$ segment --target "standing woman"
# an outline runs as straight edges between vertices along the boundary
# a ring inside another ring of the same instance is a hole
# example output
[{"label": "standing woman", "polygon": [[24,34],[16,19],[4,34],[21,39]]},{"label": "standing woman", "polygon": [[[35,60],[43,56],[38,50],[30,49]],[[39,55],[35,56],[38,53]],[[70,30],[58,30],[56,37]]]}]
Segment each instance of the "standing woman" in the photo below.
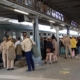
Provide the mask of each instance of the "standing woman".
[{"label": "standing woman", "polygon": [[57,52],[58,49],[57,44],[57,40],[55,36],[53,34],[52,36],[51,39],[52,37],[52,42],[54,51],[53,54],[54,52],[53,56],[54,62],[57,62],[57,58],[58,50]]}]

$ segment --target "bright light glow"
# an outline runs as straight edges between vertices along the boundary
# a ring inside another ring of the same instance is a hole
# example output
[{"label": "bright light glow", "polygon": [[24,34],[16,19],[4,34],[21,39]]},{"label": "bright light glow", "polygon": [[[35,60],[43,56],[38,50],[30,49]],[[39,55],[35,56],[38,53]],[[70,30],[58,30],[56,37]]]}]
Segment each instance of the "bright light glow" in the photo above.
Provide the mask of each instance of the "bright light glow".
[{"label": "bright light glow", "polygon": [[29,13],[16,9],[13,10],[16,12],[21,13],[27,15],[29,15]]},{"label": "bright light glow", "polygon": [[25,25],[33,26],[33,24],[29,22],[20,22],[20,24]]},{"label": "bright light glow", "polygon": [[65,24],[60,24],[61,26],[65,26]]},{"label": "bright light glow", "polygon": [[64,30],[60,30],[59,33],[62,34],[67,34],[67,30],[65,28]]},{"label": "bright light glow", "polygon": [[78,35],[78,32],[76,31],[70,30],[70,35]]},{"label": "bright light glow", "polygon": [[49,22],[54,23],[55,23],[55,21],[49,20]]},{"label": "bright light glow", "polygon": [[9,22],[15,23],[19,24],[18,20],[10,19],[9,18]]}]

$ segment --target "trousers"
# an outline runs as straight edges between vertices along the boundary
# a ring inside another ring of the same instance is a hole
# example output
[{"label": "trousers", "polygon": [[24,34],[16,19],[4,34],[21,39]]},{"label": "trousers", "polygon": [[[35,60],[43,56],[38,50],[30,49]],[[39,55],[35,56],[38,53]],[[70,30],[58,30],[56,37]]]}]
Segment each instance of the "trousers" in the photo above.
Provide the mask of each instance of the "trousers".
[{"label": "trousers", "polygon": [[68,53],[70,50],[70,56],[71,54],[71,49],[70,45],[66,45],[68,46],[65,46],[65,49],[66,57],[68,57]]},{"label": "trousers", "polygon": [[2,53],[3,65],[5,69],[7,66],[7,54],[4,52],[2,52]]},{"label": "trousers", "polygon": [[27,60],[28,70],[30,71],[35,69],[34,62],[32,56],[32,51],[28,51],[30,52],[25,52],[26,60]]},{"label": "trousers", "polygon": [[10,60],[8,57],[8,52],[7,55],[7,69],[14,68],[14,60]]}]

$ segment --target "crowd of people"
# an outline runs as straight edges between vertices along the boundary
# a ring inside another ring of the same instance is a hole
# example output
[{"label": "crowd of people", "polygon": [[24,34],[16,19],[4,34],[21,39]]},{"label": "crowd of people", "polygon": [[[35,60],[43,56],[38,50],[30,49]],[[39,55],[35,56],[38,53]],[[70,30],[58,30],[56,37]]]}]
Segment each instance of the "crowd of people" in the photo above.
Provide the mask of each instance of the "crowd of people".
[{"label": "crowd of people", "polygon": [[35,70],[34,62],[32,56],[33,52],[32,54],[32,44],[35,44],[35,42],[31,39],[27,37],[27,33],[25,32],[23,32],[23,38],[24,38],[22,42],[20,39],[20,37],[18,37],[16,41],[12,39],[12,37],[11,36],[7,37],[5,37],[4,36],[3,41],[0,46],[0,50],[2,53],[3,67],[7,69],[9,71],[10,70],[14,70],[14,64],[16,60],[21,60],[22,59],[22,55],[24,52],[25,55],[28,67],[28,70],[27,71]]},{"label": "crowd of people", "polygon": [[[15,60],[21,60],[22,58],[22,54],[24,53],[25,55],[28,67],[28,70],[26,71],[30,71],[35,70],[34,60],[33,59],[32,44],[36,45],[36,43],[31,39],[27,37],[27,33],[25,32],[23,32],[23,40],[22,42],[19,36],[16,41],[12,39],[12,37],[11,36],[7,37],[5,37],[4,36],[3,41],[0,46],[0,51],[2,52],[3,66],[5,68],[8,70],[14,70],[14,66]],[[60,38],[59,45],[58,47],[58,42],[55,36],[53,34],[51,37],[45,38],[47,37],[43,38],[41,36],[40,41],[41,52],[42,60],[44,60],[44,64],[47,64],[49,61],[49,64],[56,63],[58,62],[58,57],[57,57],[60,53],[60,55],[64,54],[65,55],[64,58],[67,59],[69,54],[71,58],[75,58],[73,57],[77,58],[78,56],[78,52],[80,55],[80,37],[76,38],[73,36],[72,37],[66,36],[62,38]],[[74,57],[73,55],[74,52]]]},{"label": "crowd of people", "polygon": [[[68,57],[68,55],[70,55],[72,59],[73,58],[75,58],[73,57],[78,58],[78,54],[80,54],[80,37],[77,37],[77,38],[73,36],[71,37],[67,36],[63,36],[65,37],[61,38],[59,44],[60,42],[60,47],[59,45],[60,50],[60,54],[65,54],[65,59],[69,58]],[[74,56],[73,54],[74,52]]]}]

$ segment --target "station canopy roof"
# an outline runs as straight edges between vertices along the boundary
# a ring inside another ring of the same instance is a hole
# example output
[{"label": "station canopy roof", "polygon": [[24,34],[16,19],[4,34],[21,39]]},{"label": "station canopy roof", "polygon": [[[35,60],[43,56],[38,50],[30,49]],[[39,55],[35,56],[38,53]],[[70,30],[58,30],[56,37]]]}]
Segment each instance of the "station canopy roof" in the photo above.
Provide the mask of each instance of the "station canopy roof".
[{"label": "station canopy roof", "polygon": [[46,0],[49,1],[54,7],[55,5],[56,9],[64,14],[69,18],[72,19],[79,24],[80,24],[80,0]]}]

